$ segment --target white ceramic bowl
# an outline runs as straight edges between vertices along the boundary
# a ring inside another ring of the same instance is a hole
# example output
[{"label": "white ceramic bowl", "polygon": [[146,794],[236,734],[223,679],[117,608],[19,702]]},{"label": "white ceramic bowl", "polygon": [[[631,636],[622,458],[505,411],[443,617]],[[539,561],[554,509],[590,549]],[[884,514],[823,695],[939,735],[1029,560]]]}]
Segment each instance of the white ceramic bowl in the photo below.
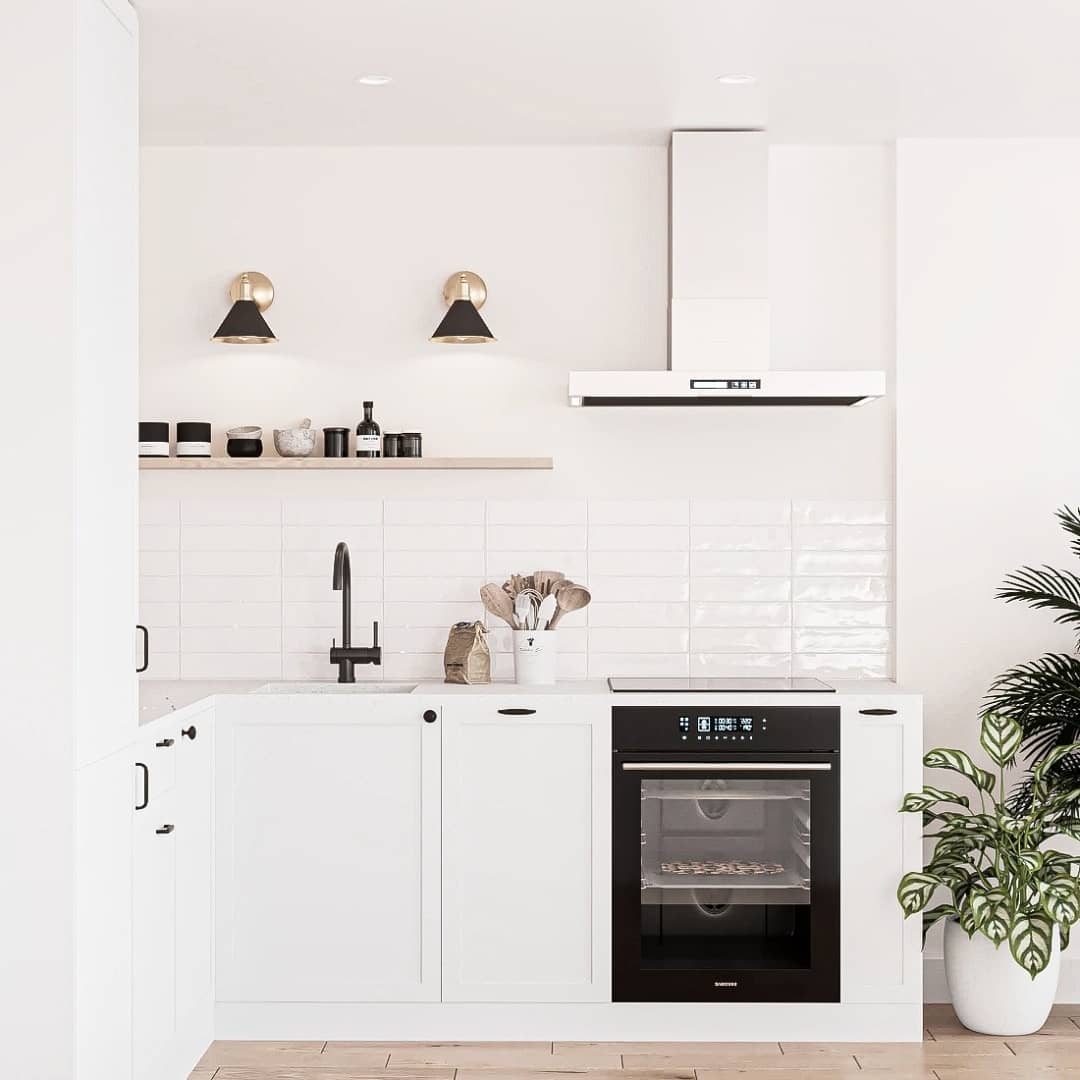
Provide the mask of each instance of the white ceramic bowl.
[{"label": "white ceramic bowl", "polygon": [[274,444],[278,454],[283,457],[306,457],[311,455],[315,449],[317,437],[317,429],[311,428],[292,428],[288,429],[274,430]]}]

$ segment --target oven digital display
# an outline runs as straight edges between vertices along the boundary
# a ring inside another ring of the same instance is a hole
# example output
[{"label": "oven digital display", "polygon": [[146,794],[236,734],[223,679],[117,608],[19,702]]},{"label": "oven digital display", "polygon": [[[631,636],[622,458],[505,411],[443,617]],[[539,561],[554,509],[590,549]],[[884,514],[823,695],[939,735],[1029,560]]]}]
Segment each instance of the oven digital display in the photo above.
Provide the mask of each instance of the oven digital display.
[{"label": "oven digital display", "polygon": [[701,714],[694,716],[679,716],[678,725],[680,733],[687,734],[693,731],[700,735],[723,734],[753,734],[755,730],[755,718],[748,716],[740,716],[705,714]]}]

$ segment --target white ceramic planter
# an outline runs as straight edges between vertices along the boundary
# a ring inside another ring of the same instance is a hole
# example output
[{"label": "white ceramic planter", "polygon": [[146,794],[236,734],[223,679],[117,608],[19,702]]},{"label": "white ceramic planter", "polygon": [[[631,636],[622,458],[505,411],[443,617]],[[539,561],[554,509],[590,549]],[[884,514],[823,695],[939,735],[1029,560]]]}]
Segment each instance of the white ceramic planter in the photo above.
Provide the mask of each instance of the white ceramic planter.
[{"label": "white ceramic planter", "polygon": [[995,1036],[1017,1036],[1030,1034],[1041,1029],[1049,1016],[1057,990],[1060,968],[1060,953],[1057,927],[1053,932],[1053,950],[1048,967],[1033,980],[1015,961],[1006,942],[997,948],[983,935],[977,933],[970,939],[954,918],[946,922],[944,937],[945,972],[953,1007],[960,1022],[972,1031]]},{"label": "white ceramic planter", "polygon": [[532,631],[514,630],[513,637],[516,683],[523,685],[553,685],[556,681],[557,659],[557,630]]}]

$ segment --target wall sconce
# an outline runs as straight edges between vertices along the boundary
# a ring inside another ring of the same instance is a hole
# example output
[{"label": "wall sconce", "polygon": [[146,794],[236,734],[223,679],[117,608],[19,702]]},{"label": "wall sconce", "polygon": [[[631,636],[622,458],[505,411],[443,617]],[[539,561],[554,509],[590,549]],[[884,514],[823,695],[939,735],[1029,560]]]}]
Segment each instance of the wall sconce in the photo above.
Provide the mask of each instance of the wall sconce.
[{"label": "wall sconce", "polygon": [[451,276],[444,285],[443,298],[449,306],[449,310],[431,337],[431,342],[462,344],[481,344],[496,340],[478,312],[486,300],[487,291],[485,283],[477,274],[467,271],[461,271]]},{"label": "wall sconce", "polygon": [[269,278],[259,272],[250,271],[239,274],[231,283],[230,294],[233,305],[211,340],[217,342],[236,344],[258,344],[275,342],[277,339],[261,314],[273,303],[274,289]]}]

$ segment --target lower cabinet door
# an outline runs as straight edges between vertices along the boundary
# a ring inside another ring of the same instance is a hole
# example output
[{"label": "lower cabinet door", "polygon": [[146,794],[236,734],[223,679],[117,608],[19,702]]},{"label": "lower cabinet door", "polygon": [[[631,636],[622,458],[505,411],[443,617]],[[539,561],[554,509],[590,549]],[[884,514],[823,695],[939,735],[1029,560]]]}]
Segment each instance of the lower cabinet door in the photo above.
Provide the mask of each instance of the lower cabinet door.
[{"label": "lower cabinet door", "polygon": [[921,918],[904,919],[895,895],[903,873],[922,868],[921,816],[897,812],[906,791],[922,789],[922,736],[921,701],[917,698],[884,696],[844,700],[841,742],[841,1000],[846,1003],[886,1004],[922,1001]]},{"label": "lower cabinet door", "polygon": [[176,990],[177,1056],[181,1077],[186,1075],[213,1041],[213,990],[212,807],[212,713],[207,712],[185,722],[184,730],[190,734],[178,736],[176,747],[176,797],[178,801],[178,820],[175,838],[176,856]]},{"label": "lower cabinet door", "polygon": [[219,706],[216,714],[217,914],[217,997],[219,1001],[283,1002],[435,1001],[439,996],[439,723],[425,721],[415,699],[351,695],[298,698],[254,696]]},{"label": "lower cabinet door", "polygon": [[610,756],[606,711],[574,697],[542,696],[531,702],[485,698],[447,702],[444,711],[443,998],[461,1002],[582,1002],[610,1000]]},{"label": "lower cabinet door", "polygon": [[132,905],[133,1064],[135,1080],[163,1080],[176,1074],[176,919],[175,896],[176,841],[175,792],[169,792],[159,797],[152,797],[148,806],[135,812]]}]

